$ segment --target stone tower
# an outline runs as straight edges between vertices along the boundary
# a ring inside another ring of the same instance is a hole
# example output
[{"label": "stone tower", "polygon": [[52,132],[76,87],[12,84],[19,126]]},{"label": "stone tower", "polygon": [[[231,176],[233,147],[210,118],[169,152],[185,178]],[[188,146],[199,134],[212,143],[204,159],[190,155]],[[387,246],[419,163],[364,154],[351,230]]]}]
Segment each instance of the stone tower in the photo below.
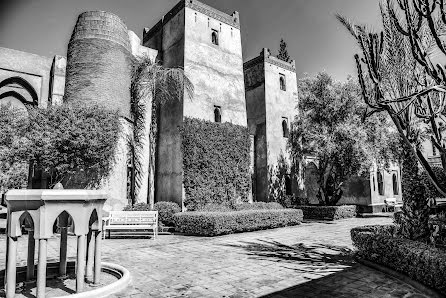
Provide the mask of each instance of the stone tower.
[{"label": "stone tower", "polygon": [[[279,157],[282,156],[289,160],[289,155],[286,148],[290,126],[297,112],[298,96],[296,71],[294,60],[289,63],[272,56],[269,50],[265,48],[258,57],[244,63],[244,70],[246,94],[246,102],[248,122],[248,126],[251,134],[255,136],[254,141],[254,172],[254,190],[257,201],[268,201],[268,172],[269,168],[277,165]],[[293,187],[286,184],[287,192]],[[288,177],[286,183],[292,184]]]},{"label": "stone tower", "polygon": [[157,201],[174,201],[181,204],[183,196],[182,191],[182,169],[181,140],[178,128],[182,123],[184,117],[198,118],[211,121],[226,122],[246,126],[247,121],[244,84],[242,51],[239,16],[238,12],[229,15],[195,0],[182,0],[152,28],[144,30],[143,42],[144,46],[158,50],[158,58],[165,67],[182,67],[194,86],[194,98],[190,99],[185,96],[181,102],[174,102],[165,105],[161,108],[159,126],[159,145],[158,143],[156,194]]}]

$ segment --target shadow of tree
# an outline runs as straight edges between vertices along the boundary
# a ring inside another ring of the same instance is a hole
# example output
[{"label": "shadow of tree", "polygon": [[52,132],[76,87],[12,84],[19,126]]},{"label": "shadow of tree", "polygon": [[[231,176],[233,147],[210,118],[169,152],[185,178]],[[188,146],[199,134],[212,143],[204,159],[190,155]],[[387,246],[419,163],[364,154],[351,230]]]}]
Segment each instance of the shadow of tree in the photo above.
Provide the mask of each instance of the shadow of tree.
[{"label": "shadow of tree", "polygon": [[[302,273],[311,273],[315,274],[320,273],[326,274],[332,272],[336,272],[351,266],[355,263],[353,257],[353,251],[348,247],[317,243],[309,244],[298,243],[293,245],[288,245],[272,240],[258,240],[255,242],[240,242],[240,244],[227,244],[227,246],[244,249],[250,257],[257,259],[266,260],[283,263],[288,269],[292,269]],[[292,265],[292,268],[286,265]]]}]

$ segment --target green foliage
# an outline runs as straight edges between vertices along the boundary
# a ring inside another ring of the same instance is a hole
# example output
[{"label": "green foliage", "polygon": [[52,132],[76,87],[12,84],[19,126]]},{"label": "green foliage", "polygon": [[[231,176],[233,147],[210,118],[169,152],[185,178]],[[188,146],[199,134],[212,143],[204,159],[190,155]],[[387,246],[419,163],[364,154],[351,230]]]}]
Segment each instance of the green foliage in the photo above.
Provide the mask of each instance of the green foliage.
[{"label": "green foliage", "polygon": [[[37,167],[50,174],[51,185],[61,181],[65,188],[93,188],[99,186],[103,178],[107,176],[112,169],[117,141],[120,131],[120,125],[117,113],[106,110],[97,105],[64,104],[60,106],[53,106],[46,109],[28,108],[28,113],[24,118],[18,117],[13,121],[8,120],[10,116],[1,117],[2,130],[7,137],[1,143],[0,167],[10,167],[9,170],[14,172],[8,177],[17,177],[21,179],[13,179],[17,183],[11,183],[11,178],[6,179],[2,178],[2,188],[18,187],[18,180],[23,184],[24,178],[27,174],[27,165],[30,159],[34,159]],[[0,108],[2,114],[9,113],[4,108]]]},{"label": "green foliage", "polygon": [[0,194],[9,189],[18,189],[27,184],[28,172],[28,161],[30,153],[27,150],[29,140],[25,136],[28,125],[27,115],[26,111],[16,108],[14,108],[10,105],[0,105],[0,190]]},{"label": "green foliage", "polygon": [[231,206],[239,202],[247,202],[250,191],[250,140],[247,128],[229,123],[215,123],[196,119],[186,118],[181,129],[183,162],[183,180],[186,198],[184,203],[188,210],[199,210],[209,204],[221,204]]},{"label": "green foliage", "polygon": [[281,209],[285,209],[281,204],[274,202],[254,202],[252,203],[242,203],[230,205],[226,204],[218,204],[212,203],[204,206],[195,211],[206,212],[228,212],[246,210],[260,210]]},{"label": "green foliage", "polygon": [[159,218],[162,223],[167,226],[174,226],[174,214],[181,212],[181,208],[178,204],[174,202],[169,202],[161,201],[154,204],[154,210],[158,210]]},{"label": "green foliage", "polygon": [[143,203],[139,203],[132,205],[128,205],[123,208],[123,211],[158,211],[159,220],[163,225],[170,226],[174,226],[174,214],[181,212],[181,208],[177,203],[173,202],[160,201],[154,204],[153,208],[151,208],[150,204]]},{"label": "green foliage", "polygon": [[438,214],[434,215],[429,218],[429,226],[430,238],[430,242],[437,247],[441,247],[446,250],[446,213],[444,212],[443,212]]},{"label": "green foliage", "polygon": [[446,293],[446,256],[446,252],[441,249],[435,248],[420,242],[393,236],[396,228],[392,225],[386,226],[372,226],[358,227],[351,230],[351,237],[354,245],[358,250],[358,257],[389,267],[441,292],[444,296]]},{"label": "green foliage", "polygon": [[341,206],[296,206],[303,211],[304,217],[306,219],[334,220],[337,220],[347,218],[351,218],[356,217],[357,209],[355,205],[345,205]]},{"label": "green foliage", "polygon": [[286,62],[290,62],[291,59],[289,55],[287,50],[287,46],[286,42],[282,39],[281,38],[279,49],[279,53],[277,57],[277,58]]},{"label": "green foliage", "polygon": [[270,202],[277,202],[283,205],[288,198],[286,194],[286,189],[285,180],[286,176],[290,174],[291,170],[289,165],[282,153],[279,157],[276,165],[270,165],[268,168],[268,194],[269,198],[268,198]]},{"label": "green foliage", "polygon": [[176,231],[181,233],[205,236],[214,236],[233,233],[252,231],[266,229],[275,228],[300,224],[303,218],[301,210],[283,209],[281,210],[249,210],[229,212],[187,212],[175,214],[175,221]]},{"label": "green foliage", "polygon": [[[444,197],[438,190],[432,182],[429,176],[426,172],[427,171],[423,171],[421,175],[423,183],[425,187],[426,191],[426,196],[431,199],[441,198]],[[445,170],[441,167],[432,167],[432,170],[435,174],[441,184],[446,188],[446,174]]]},{"label": "green foliage", "polygon": [[305,78],[299,81],[300,96],[299,105],[300,114],[296,118],[293,124],[289,140],[289,146],[294,160],[299,160],[308,155],[316,157],[319,164],[317,171],[319,188],[317,196],[321,205],[335,205],[342,198],[342,185],[350,177],[369,170],[372,161],[377,160],[389,161],[390,157],[390,142],[392,133],[385,117],[368,119],[365,123],[361,120],[365,110],[365,104],[359,100],[360,94],[360,89],[357,83],[350,79],[345,82],[334,82],[328,74],[320,73],[314,78]]}]

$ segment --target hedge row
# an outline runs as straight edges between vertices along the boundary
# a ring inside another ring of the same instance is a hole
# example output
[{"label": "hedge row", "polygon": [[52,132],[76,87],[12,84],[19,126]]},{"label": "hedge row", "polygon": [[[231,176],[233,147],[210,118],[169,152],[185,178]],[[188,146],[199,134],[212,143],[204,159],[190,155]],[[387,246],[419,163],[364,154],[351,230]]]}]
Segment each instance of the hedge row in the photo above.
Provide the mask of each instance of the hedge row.
[{"label": "hedge row", "polygon": [[346,218],[352,218],[356,216],[357,210],[355,205],[345,205],[341,206],[298,206],[295,208],[302,209],[305,219],[315,219],[332,220],[336,220]]},{"label": "hedge row", "polygon": [[208,212],[227,212],[247,210],[260,210],[281,209],[285,209],[282,205],[276,202],[252,202],[254,203],[249,203],[231,204],[233,205],[225,204],[213,204],[215,203],[208,204],[202,207],[197,210],[193,210],[191,211]]},{"label": "hedge row", "polygon": [[393,236],[395,232],[395,226],[391,225],[385,226],[372,226],[358,227],[351,230],[351,237],[354,245],[358,250],[358,256],[362,258],[391,268],[407,275],[413,279],[433,288],[446,295],[446,251],[433,247],[423,243]]},{"label": "hedge row", "polygon": [[213,236],[266,229],[275,228],[300,224],[303,218],[302,210],[293,209],[283,209],[281,210],[251,210],[227,212],[190,212],[178,213],[174,215],[176,228],[177,232],[194,235],[207,236]]}]

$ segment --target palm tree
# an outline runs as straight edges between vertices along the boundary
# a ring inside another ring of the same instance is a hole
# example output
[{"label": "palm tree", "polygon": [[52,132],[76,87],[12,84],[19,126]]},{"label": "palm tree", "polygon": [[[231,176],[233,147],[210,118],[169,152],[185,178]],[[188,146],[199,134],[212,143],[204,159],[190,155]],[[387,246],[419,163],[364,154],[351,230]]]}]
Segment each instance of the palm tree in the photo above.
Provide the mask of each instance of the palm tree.
[{"label": "palm tree", "polygon": [[[148,202],[154,202],[154,187],[155,163],[158,134],[158,126],[159,108],[165,103],[176,100],[181,101],[185,97],[192,98],[194,88],[192,83],[184,73],[183,69],[177,68],[165,68],[148,57],[144,56],[135,59],[133,65],[131,90],[131,108],[133,135],[128,139],[134,171],[134,191],[132,200],[134,203],[139,196],[144,177],[144,173],[148,170],[149,175],[148,196]],[[147,141],[149,142],[150,154],[148,169],[145,169],[146,165],[143,161]]]}]

